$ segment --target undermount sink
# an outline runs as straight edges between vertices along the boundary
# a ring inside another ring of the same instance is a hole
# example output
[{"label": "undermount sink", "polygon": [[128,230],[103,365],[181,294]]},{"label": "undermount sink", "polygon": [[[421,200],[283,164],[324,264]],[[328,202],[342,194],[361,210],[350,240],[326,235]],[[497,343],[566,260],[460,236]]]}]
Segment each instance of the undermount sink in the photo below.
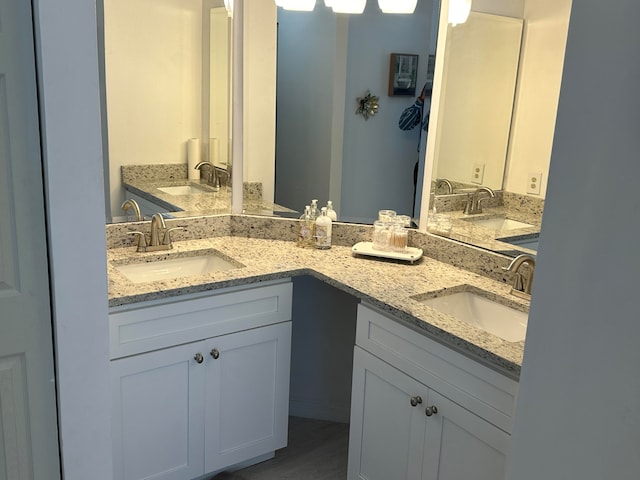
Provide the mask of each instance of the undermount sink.
[{"label": "undermount sink", "polygon": [[465,220],[470,221],[477,225],[493,229],[502,231],[507,230],[513,230],[523,228],[529,228],[534,227],[534,225],[505,218],[487,218],[483,219],[467,219]]},{"label": "undermount sink", "polygon": [[159,187],[158,190],[171,195],[183,195],[204,194],[209,193],[208,191],[199,187],[192,185],[183,185],[181,186],[177,186]]},{"label": "undermount sink", "polygon": [[509,342],[517,342],[525,339],[528,319],[528,313],[520,311],[490,299],[478,292],[470,291],[459,291],[452,293],[446,293],[440,296],[427,298],[419,296],[412,297],[416,300],[436,310],[451,316],[463,322],[491,333]]},{"label": "undermount sink", "polygon": [[244,267],[242,264],[234,260],[227,258],[219,253],[210,253],[193,256],[187,256],[147,262],[133,263],[115,266],[115,268],[133,283],[142,283],[209,274]]}]

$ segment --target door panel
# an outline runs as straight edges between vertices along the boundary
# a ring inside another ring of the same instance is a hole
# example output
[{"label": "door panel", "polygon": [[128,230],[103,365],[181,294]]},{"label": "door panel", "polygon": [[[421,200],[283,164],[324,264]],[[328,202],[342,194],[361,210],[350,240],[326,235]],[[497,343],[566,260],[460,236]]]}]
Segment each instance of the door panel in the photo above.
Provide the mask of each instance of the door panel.
[{"label": "door panel", "polygon": [[[207,341],[206,398],[205,419],[206,428],[205,439],[205,471],[209,472],[272,452],[287,445],[287,434],[289,389],[291,321],[274,325],[223,336]],[[218,353],[216,359],[212,354],[214,348]]]},{"label": "door panel", "polygon": [[0,479],[25,480],[36,478],[57,479],[60,475],[50,307],[42,176],[32,23],[31,2],[20,0],[0,0]]},{"label": "door panel", "polygon": [[510,435],[434,391],[429,394],[428,406],[436,406],[438,412],[427,419],[427,448],[425,452],[424,474],[423,480],[456,480],[470,478],[477,480],[504,480],[506,456],[510,443]]},{"label": "door panel", "polygon": [[356,346],[354,354],[352,406],[350,433],[348,479],[379,480],[419,479],[424,443],[424,425],[421,404],[412,407],[410,402],[412,397],[418,396],[426,400],[426,387],[394,368]]},{"label": "door panel", "polygon": [[114,478],[118,480],[177,480],[196,477],[203,474],[203,427],[202,422],[204,365],[196,364],[194,354],[202,350],[203,342],[198,342],[116,360],[111,362],[113,400],[112,427],[114,453]]}]

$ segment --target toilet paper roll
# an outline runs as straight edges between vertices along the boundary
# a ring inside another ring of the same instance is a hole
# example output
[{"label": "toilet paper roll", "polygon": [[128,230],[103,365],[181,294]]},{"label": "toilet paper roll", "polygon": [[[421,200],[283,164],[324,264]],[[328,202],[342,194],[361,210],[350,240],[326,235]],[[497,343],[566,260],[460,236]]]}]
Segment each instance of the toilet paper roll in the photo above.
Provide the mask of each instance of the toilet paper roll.
[{"label": "toilet paper roll", "polygon": [[201,151],[200,140],[197,138],[192,138],[188,140],[187,149],[188,177],[189,180],[200,180],[200,171],[195,169],[195,166],[200,162],[201,158]]}]

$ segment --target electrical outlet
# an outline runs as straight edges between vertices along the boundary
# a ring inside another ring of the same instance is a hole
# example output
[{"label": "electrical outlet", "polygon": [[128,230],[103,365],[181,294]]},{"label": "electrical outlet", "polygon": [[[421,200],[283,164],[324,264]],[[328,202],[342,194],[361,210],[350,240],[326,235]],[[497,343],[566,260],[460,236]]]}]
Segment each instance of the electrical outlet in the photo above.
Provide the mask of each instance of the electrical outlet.
[{"label": "electrical outlet", "polygon": [[471,178],[471,182],[477,184],[482,184],[483,182],[483,178],[484,174],[485,164],[478,163],[474,163],[473,165],[473,169]]},{"label": "electrical outlet", "polygon": [[536,173],[529,173],[527,179],[527,184],[526,191],[528,194],[532,194],[539,195],[541,192],[542,172],[538,172]]}]

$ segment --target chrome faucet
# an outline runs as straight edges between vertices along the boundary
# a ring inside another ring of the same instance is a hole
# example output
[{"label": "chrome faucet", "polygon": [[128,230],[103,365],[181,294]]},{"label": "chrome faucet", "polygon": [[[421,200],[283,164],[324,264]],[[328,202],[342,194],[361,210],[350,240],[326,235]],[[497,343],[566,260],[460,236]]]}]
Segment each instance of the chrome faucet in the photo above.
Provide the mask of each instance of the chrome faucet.
[{"label": "chrome faucet", "polygon": [[[535,259],[533,256],[526,254],[521,254],[513,259],[509,266],[503,269],[503,270],[515,273],[514,283],[510,293],[526,300],[530,300],[535,267]],[[525,274],[520,272],[520,267],[526,263],[528,268]]]},{"label": "chrome faucet", "polygon": [[129,209],[133,210],[136,222],[137,221],[142,221],[143,219],[138,203],[133,199],[128,199],[122,204],[121,209],[126,213]]},{"label": "chrome faucet", "polygon": [[[480,187],[472,193],[468,194],[467,202],[464,209],[463,213],[466,215],[477,214],[482,213],[482,208],[480,202],[488,198],[495,198],[495,193],[491,188],[487,187]],[[484,192],[489,193],[489,196],[484,196],[480,199],[480,194]]]},{"label": "chrome faucet", "polygon": [[181,229],[182,227],[167,228],[164,218],[161,213],[155,213],[151,219],[151,229],[149,238],[147,242],[147,237],[142,231],[134,231],[130,233],[138,236],[137,252],[149,252],[163,250],[168,250],[173,248],[170,232],[177,229]]},{"label": "chrome faucet", "polygon": [[453,186],[451,182],[447,179],[446,178],[442,178],[440,179],[436,179],[435,182],[435,190],[439,189],[443,185],[447,187],[447,194],[452,194],[453,192]]},{"label": "chrome faucet", "polygon": [[203,168],[207,169],[205,174],[204,172],[206,183],[211,186],[216,190],[220,188],[220,179],[216,170],[216,167],[210,162],[206,161],[202,161],[196,164],[194,168],[203,172]]}]

